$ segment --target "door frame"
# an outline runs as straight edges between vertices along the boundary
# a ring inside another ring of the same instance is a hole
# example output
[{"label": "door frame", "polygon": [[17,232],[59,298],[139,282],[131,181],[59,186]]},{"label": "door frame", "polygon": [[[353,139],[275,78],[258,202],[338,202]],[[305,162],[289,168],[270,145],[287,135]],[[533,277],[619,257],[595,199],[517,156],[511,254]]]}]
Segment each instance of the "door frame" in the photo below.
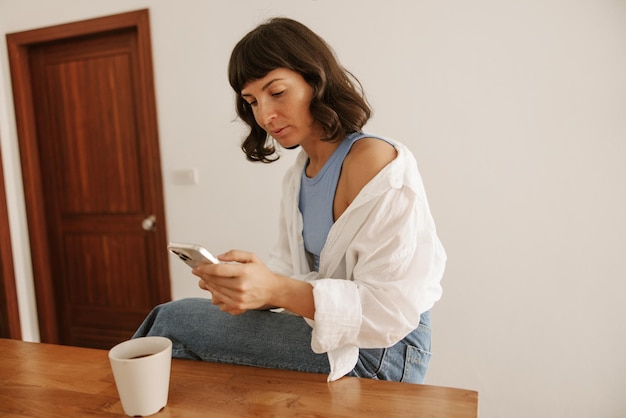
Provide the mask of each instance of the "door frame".
[{"label": "door frame", "polygon": [[22,339],[19,313],[12,250],[10,230],[6,200],[6,196],[2,158],[2,154],[0,149],[0,259],[0,338]]},{"label": "door frame", "polygon": [[[42,342],[59,343],[59,330],[56,320],[56,311],[50,253],[47,245],[36,245],[49,242],[46,227],[46,220],[42,179],[35,115],[32,97],[28,49],[32,46],[46,42],[124,29],[134,29],[137,34],[139,65],[149,70],[142,72],[146,75],[135,81],[140,85],[140,100],[143,105],[138,113],[140,118],[139,122],[146,133],[146,137],[158,141],[154,87],[149,19],[149,9],[135,11],[16,33],[7,34],[7,41],[19,146],[33,271],[40,337]],[[162,190],[160,183],[155,190]],[[161,183],[161,177],[153,180]],[[162,192],[158,198],[163,201]],[[160,209],[162,216],[164,209]]]}]

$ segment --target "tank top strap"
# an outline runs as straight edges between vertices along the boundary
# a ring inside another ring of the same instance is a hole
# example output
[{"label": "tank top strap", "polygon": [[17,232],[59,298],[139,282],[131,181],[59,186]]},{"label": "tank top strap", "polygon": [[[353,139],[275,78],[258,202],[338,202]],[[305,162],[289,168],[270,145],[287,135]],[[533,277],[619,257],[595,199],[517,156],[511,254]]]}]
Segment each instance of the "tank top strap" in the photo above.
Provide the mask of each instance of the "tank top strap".
[{"label": "tank top strap", "polygon": [[355,132],[345,137],[316,176],[310,178],[306,176],[306,165],[301,174],[301,184],[299,200],[299,208],[303,217],[303,237],[306,250],[313,256],[314,262],[313,269],[317,270],[319,266],[319,257],[327,238],[328,233],[334,222],[333,211],[334,198],[343,163],[353,144],[364,137],[371,137],[387,141],[383,138],[361,132]]}]

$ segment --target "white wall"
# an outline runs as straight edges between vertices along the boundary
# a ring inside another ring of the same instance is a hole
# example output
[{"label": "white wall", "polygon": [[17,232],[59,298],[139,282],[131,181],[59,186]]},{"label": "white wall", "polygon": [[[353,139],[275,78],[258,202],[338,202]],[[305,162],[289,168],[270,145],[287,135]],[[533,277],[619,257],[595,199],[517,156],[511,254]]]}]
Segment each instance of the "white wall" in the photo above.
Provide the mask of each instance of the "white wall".
[{"label": "white wall", "polygon": [[[361,78],[376,112],[367,130],[404,141],[416,154],[441,236],[449,255],[443,298],[434,310],[434,357],[427,383],[479,390],[481,417],[617,417],[626,415],[626,380],[625,343],[626,245],[626,3],[622,0],[560,0],[334,1],[248,0],[230,1],[105,0],[87,2],[79,0],[0,0],[0,34],[150,7],[169,239],[199,241],[217,253],[235,246],[265,256],[274,236],[279,181],[293,154],[273,166],[248,164],[237,147],[243,127],[233,120],[232,97],[226,78],[226,65],[231,48],[244,33],[266,17],[281,13],[301,20],[325,37],[335,48],[344,64]],[[6,44],[0,42],[0,133],[24,339],[38,338]],[[195,281],[181,263],[171,263],[175,298],[198,294]],[[201,182],[196,187],[175,184],[175,170],[198,168]]]}]

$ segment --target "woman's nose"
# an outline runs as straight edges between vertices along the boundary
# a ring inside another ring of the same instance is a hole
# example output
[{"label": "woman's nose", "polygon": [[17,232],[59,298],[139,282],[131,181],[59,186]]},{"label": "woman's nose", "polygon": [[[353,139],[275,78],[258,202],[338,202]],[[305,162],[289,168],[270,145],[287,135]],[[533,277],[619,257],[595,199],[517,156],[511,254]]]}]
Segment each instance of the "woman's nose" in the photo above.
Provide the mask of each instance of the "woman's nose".
[{"label": "woman's nose", "polygon": [[257,110],[257,116],[258,120],[257,121],[260,125],[264,126],[270,124],[276,117],[276,111],[275,107],[268,103],[259,104]]}]

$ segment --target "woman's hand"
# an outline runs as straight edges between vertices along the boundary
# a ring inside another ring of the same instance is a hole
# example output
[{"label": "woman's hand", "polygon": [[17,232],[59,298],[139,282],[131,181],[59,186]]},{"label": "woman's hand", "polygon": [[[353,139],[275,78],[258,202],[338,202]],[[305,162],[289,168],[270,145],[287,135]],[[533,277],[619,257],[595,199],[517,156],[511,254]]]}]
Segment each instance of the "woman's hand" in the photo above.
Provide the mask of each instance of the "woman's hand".
[{"label": "woman's hand", "polygon": [[220,310],[236,315],[243,313],[248,310],[282,307],[295,313],[313,319],[314,311],[313,291],[310,284],[287,277],[275,274],[261,261],[253,253],[236,250],[232,250],[216,257],[224,263],[216,264],[203,264],[193,269],[193,273],[200,278],[199,287],[212,293],[213,304],[219,306]]},{"label": "woman's hand", "polygon": [[242,251],[232,250],[219,256],[218,259],[225,263],[217,264],[203,264],[194,269],[192,273],[200,278],[199,287],[211,292],[213,296],[213,303],[223,311],[236,315],[252,309],[257,309],[271,307],[270,302],[279,284],[280,278],[272,272],[252,253]]}]

